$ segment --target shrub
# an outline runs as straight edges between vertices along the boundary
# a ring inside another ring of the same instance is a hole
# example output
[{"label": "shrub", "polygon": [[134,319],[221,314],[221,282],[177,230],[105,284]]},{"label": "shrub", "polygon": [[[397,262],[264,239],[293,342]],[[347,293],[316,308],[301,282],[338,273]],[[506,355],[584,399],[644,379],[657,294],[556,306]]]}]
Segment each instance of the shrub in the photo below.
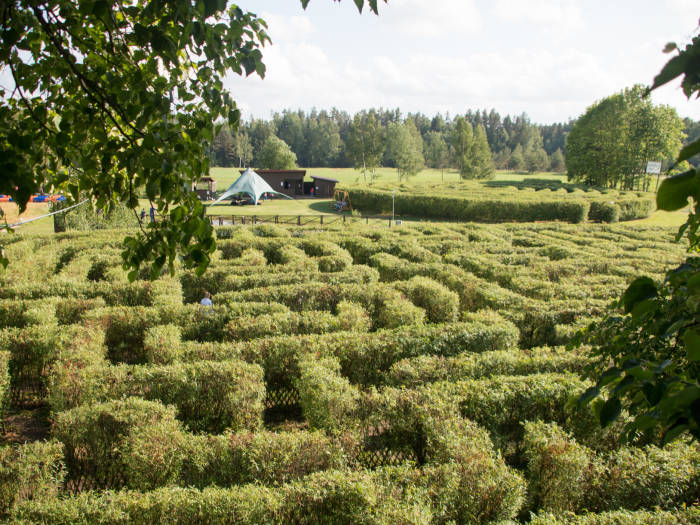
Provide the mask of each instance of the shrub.
[{"label": "shrub", "polygon": [[395,297],[384,300],[378,309],[376,317],[376,326],[379,328],[394,328],[406,325],[410,325],[423,323],[426,315],[424,309],[416,306],[408,300],[400,296]]},{"label": "shrub", "polygon": [[625,508],[632,510],[657,507],[671,509],[689,505],[697,501],[700,496],[700,451],[697,446],[683,443],[674,443],[662,449],[652,445],[643,448],[625,447],[607,454],[600,454],[593,465],[591,478],[584,490],[582,507],[597,512]]},{"label": "shrub", "polygon": [[577,443],[557,425],[538,421],[524,423],[524,435],[523,442],[524,454],[527,461],[527,473],[529,484],[530,507],[559,513],[565,511],[575,511],[584,495],[585,486],[591,455],[591,451]]},{"label": "shrub", "polygon": [[423,355],[396,361],[386,375],[386,382],[393,385],[417,386],[424,383],[439,381],[454,381],[471,378],[476,379],[498,375],[507,375],[514,376],[545,373],[557,373],[568,372],[581,373],[589,360],[583,356],[574,352],[567,351],[562,348],[554,349],[545,347],[524,351],[500,350],[474,354],[465,354],[447,357],[436,355]]},{"label": "shrub", "polygon": [[286,229],[275,225],[269,224],[261,224],[250,228],[250,232],[254,235],[258,237],[267,237],[271,238],[286,237],[291,237],[290,231]]},{"label": "shrub", "polygon": [[100,297],[91,299],[75,298],[70,298],[59,300],[56,304],[56,310],[55,314],[59,324],[66,325],[82,322],[84,313],[106,306],[106,302]]},{"label": "shrub", "polygon": [[[581,200],[563,200],[555,201],[535,200],[531,201],[508,199],[500,199],[478,200],[459,197],[419,194],[398,194],[395,199],[395,211],[397,215],[435,219],[483,222],[523,222],[559,220],[574,223],[584,222],[589,212],[589,203]],[[349,191],[353,205],[357,208],[369,213],[391,210],[392,192],[366,189],[350,189]]]},{"label": "shrub", "polygon": [[655,211],[655,203],[653,199],[645,198],[640,198],[636,199],[624,200],[617,201],[617,204],[620,208],[620,221],[627,221],[646,218],[650,216]]},{"label": "shrub", "polygon": [[145,362],[153,364],[170,364],[178,360],[181,352],[181,331],[179,327],[172,324],[155,326],[147,329],[144,338],[144,346]]},{"label": "shrub", "polygon": [[104,334],[99,330],[77,326],[41,326],[37,325],[20,329],[7,329],[0,331],[0,350],[9,350],[11,355],[8,366],[10,377],[10,389],[15,390],[27,384],[34,388],[35,401],[43,398],[47,384],[47,379],[50,367],[57,361],[62,360],[70,361],[76,359],[76,351],[81,355],[78,359],[81,363],[92,363],[101,362],[104,358]]},{"label": "shrub", "polygon": [[672,511],[652,510],[631,511],[625,510],[619,510],[597,514],[593,513],[578,515],[569,514],[559,515],[543,512],[531,516],[530,525],[666,525],[670,524],[681,525],[689,525],[697,523],[700,519],[700,510],[697,506],[686,509]]},{"label": "shrub", "polygon": [[104,281],[106,278],[108,270],[110,266],[110,260],[103,257],[98,257],[93,260],[86,277],[88,281]]},{"label": "shrub", "polygon": [[5,408],[9,402],[10,386],[9,361],[11,357],[11,353],[7,351],[0,351],[0,422],[4,419]]},{"label": "shrub", "polygon": [[459,310],[459,298],[457,294],[451,291],[441,284],[427,277],[416,276],[407,281],[394,283],[394,286],[408,296],[415,305],[425,309],[428,320],[435,323],[444,322],[456,322]]},{"label": "shrub", "polygon": [[61,443],[54,441],[44,442],[39,441],[17,446],[0,446],[0,517],[7,514],[14,505],[26,500],[41,500],[56,497],[61,489],[65,472],[63,462],[63,447]]},{"label": "shrub", "polygon": [[348,301],[340,301],[336,307],[336,314],[339,325],[339,329],[343,331],[348,331],[365,332],[370,330],[371,326],[371,320],[366,310],[359,304]]},{"label": "shrub", "polygon": [[55,413],[52,435],[64,445],[68,479],[77,480],[84,476],[93,479],[95,486],[100,488],[119,487],[124,482],[128,470],[123,453],[132,434],[138,430],[157,425],[160,430],[165,430],[168,435],[176,435],[180,427],[175,418],[175,407],[164,407],[161,403],[133,398],[129,399],[81,406],[67,411]]},{"label": "shrub", "polygon": [[226,429],[257,429],[262,421],[262,404],[265,394],[261,368],[256,365],[233,360],[225,361],[205,361],[193,363],[155,366],[94,366],[75,371],[69,374],[57,372],[51,386],[50,399],[54,410],[75,407],[80,405],[131,396],[137,396],[175,406],[179,419],[194,431],[220,432]]},{"label": "shrub", "polygon": [[259,250],[252,248],[248,248],[243,250],[239,258],[235,262],[238,264],[246,266],[264,266],[268,263],[263,252]]},{"label": "shrub", "polygon": [[538,419],[565,424],[574,431],[594,431],[593,420],[591,413],[568,408],[568,400],[585,391],[585,383],[575,376],[564,374],[536,374],[527,376],[498,376],[488,379],[459,381],[455,383],[435,383],[426,388],[438,395],[455,396],[458,400],[462,416],[473,420],[488,429],[497,447],[508,453],[518,453],[523,431],[520,421]]},{"label": "shrub", "polygon": [[620,206],[619,206],[613,202],[601,201],[591,201],[588,216],[588,220],[596,222],[617,223],[620,218]]},{"label": "shrub", "polygon": [[359,392],[356,387],[352,386],[346,378],[340,375],[340,364],[336,359],[329,357],[319,359],[315,356],[310,356],[300,362],[300,376],[294,383],[299,393],[302,410],[311,428],[324,429],[328,431],[335,431],[348,427],[349,417],[355,409],[359,396]]},{"label": "shrub", "polygon": [[180,484],[202,488],[213,484],[224,487],[247,483],[257,483],[270,486],[274,486],[300,479],[309,474],[314,472],[343,467],[345,463],[344,450],[328,438],[323,432],[315,431],[277,432],[260,431],[253,433],[228,433],[218,436],[204,435],[188,436],[184,448],[185,453]]}]

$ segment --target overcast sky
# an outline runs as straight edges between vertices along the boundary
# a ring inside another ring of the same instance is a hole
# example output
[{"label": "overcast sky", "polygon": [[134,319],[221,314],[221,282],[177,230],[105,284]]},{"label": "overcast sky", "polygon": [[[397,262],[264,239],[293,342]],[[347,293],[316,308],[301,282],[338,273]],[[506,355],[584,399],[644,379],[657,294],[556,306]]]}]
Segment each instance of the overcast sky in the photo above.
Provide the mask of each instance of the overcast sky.
[{"label": "overcast sky", "polygon": [[[670,56],[661,52],[667,41],[688,42],[700,18],[699,0],[391,0],[381,4],[379,17],[367,11],[359,15],[352,0],[312,0],[305,12],[298,0],[241,0],[238,5],[263,17],[268,23],[272,42],[262,50],[267,69],[266,79],[229,77],[226,83],[243,111],[244,117],[269,118],[273,112],[285,109],[337,108],[352,112],[371,107],[399,108],[404,112],[460,114],[469,109],[495,109],[503,115],[525,113],[536,123],[562,122],[579,116],[593,102],[636,83],[649,84]],[[687,101],[676,82],[654,94],[654,102],[673,105],[681,116],[700,120],[700,100]]]}]

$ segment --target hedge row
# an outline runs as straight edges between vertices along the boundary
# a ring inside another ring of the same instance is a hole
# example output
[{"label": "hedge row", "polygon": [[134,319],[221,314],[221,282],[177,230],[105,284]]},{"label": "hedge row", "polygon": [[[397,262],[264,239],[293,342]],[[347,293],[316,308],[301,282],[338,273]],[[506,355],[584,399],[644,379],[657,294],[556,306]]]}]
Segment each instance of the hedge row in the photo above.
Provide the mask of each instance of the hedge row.
[{"label": "hedge row", "polygon": [[289,385],[293,378],[299,377],[298,359],[309,353],[321,357],[335,357],[340,361],[342,374],[355,384],[364,385],[381,384],[384,376],[395,362],[405,358],[421,355],[434,355],[451,356],[466,352],[482,352],[512,348],[517,344],[518,332],[512,324],[499,318],[499,323],[493,316],[484,320],[476,316],[474,320],[460,323],[433,325],[409,325],[394,329],[379,330],[373,333],[342,332],[318,335],[270,337],[244,342],[233,345],[219,345],[199,348],[188,344],[182,358],[187,360],[216,359],[239,356],[245,360],[261,365],[265,371],[265,380],[268,385]]},{"label": "hedge row", "polygon": [[182,293],[179,283],[176,279],[164,278],[153,281],[136,281],[132,283],[121,283],[80,281],[54,278],[48,282],[36,280],[0,288],[0,298],[18,300],[44,299],[52,297],[60,297],[64,299],[103,299],[107,305],[152,306],[182,303]]},{"label": "hedge row", "polygon": [[475,354],[467,354],[448,357],[432,355],[424,355],[398,361],[392,365],[386,376],[386,383],[393,386],[415,387],[425,383],[440,381],[455,381],[468,378],[477,379],[499,375],[523,376],[533,374],[570,372],[580,374],[589,361],[586,357],[574,352],[567,351],[562,347],[554,348],[540,347],[524,351],[501,350]]},{"label": "hedge row", "polygon": [[539,422],[525,422],[524,446],[529,480],[530,504],[532,508],[555,512],[569,511],[578,512],[584,509],[594,512],[610,511],[622,508],[632,510],[658,508],[672,509],[696,503],[700,495],[700,450],[697,445],[678,442],[661,449],[652,445],[641,448],[624,447],[606,454],[598,454],[574,441],[572,437],[555,424]]},{"label": "hedge row", "polygon": [[639,198],[635,199],[628,199],[609,201],[591,201],[591,207],[587,218],[592,221],[599,222],[614,223],[620,221],[627,221],[641,219],[649,217],[655,208],[653,200],[646,198]]},{"label": "hedge row", "polygon": [[700,522],[700,507],[694,506],[686,509],[670,511],[654,510],[632,511],[620,510],[602,513],[592,513],[577,515],[569,513],[563,514],[556,514],[543,512],[531,516],[530,525],[672,525],[693,525]]},{"label": "hedge row", "polygon": [[10,390],[15,391],[22,388],[31,388],[36,395],[42,395],[46,387],[49,370],[55,363],[60,362],[70,367],[80,367],[102,362],[106,350],[104,346],[104,333],[97,329],[73,325],[66,326],[38,325],[21,328],[9,328],[0,331],[0,351],[8,351],[10,355],[8,366],[10,378]]},{"label": "hedge row", "polygon": [[0,446],[0,518],[6,517],[9,510],[15,505],[24,500],[35,499],[46,499],[56,497],[61,489],[65,473],[63,462],[63,446],[57,442],[44,442],[39,441],[16,446]]},{"label": "hedge row", "polygon": [[260,315],[278,313],[289,311],[285,306],[275,303],[261,303],[251,302],[221,305],[210,308],[204,308],[199,305],[172,305],[156,307],[110,307],[97,309],[83,314],[84,322],[89,326],[99,327],[105,334],[105,343],[109,351],[109,357],[113,362],[142,363],[146,362],[144,351],[145,338],[147,330],[159,325],[173,324],[181,328],[182,339],[206,341],[222,340],[226,332],[226,326],[231,320],[244,315]]},{"label": "hedge row", "polygon": [[263,402],[265,395],[262,369],[256,365],[234,360],[165,365],[143,366],[118,365],[114,366],[91,366],[76,370],[59,366],[54,369],[51,376],[48,399],[53,410],[58,411],[107,400],[135,396],[172,405],[177,408],[177,417],[193,431],[221,432],[226,429],[257,429],[262,422]]},{"label": "hedge row", "polygon": [[0,351],[0,422],[4,419],[5,408],[8,404],[10,391],[10,381],[9,364],[11,357],[11,353],[7,351]]},{"label": "hedge row", "polygon": [[323,311],[287,312],[285,313],[238,317],[228,322],[226,326],[224,339],[233,341],[248,340],[269,336],[289,334],[317,334],[342,331],[355,331],[362,332],[370,330],[371,322],[367,313],[360,305],[346,301],[341,301],[337,306],[337,315]]},{"label": "hedge row", "polygon": [[[588,215],[589,203],[583,200],[537,201],[500,200],[491,199],[477,200],[464,198],[422,194],[416,195],[397,193],[394,200],[395,214],[401,216],[418,217],[428,219],[439,219],[478,222],[509,222],[562,221],[576,223],[584,222]],[[368,213],[382,213],[392,210],[392,192],[362,189],[350,189],[349,193],[354,207]]]},{"label": "hedge row", "polygon": [[115,401],[87,406],[58,414],[54,434],[65,446],[69,485],[82,483],[82,488],[128,488],[142,490],[150,490],[167,485],[192,486],[203,488],[214,484],[223,487],[247,483],[277,485],[298,479],[313,472],[345,467],[351,458],[341,443],[318,432],[228,432],[221,435],[195,434],[183,431],[171,407],[165,407],[159,403],[130,398],[124,401]]},{"label": "hedge row", "polygon": [[488,478],[494,473],[462,464],[455,463],[417,470],[403,467],[373,471],[332,471],[313,474],[300,481],[273,488],[256,485],[249,485],[227,489],[164,488],[145,493],[130,491],[99,493],[85,493],[65,499],[46,499],[22,503],[15,511],[13,519],[19,523],[85,524],[99,522],[126,522],[135,524],[170,523],[244,524],[279,523],[342,525],[349,523],[374,524],[397,523],[423,525],[431,523],[464,523],[483,524],[497,522],[514,517],[521,503],[524,489],[520,479],[513,475],[506,479],[496,477]]},{"label": "hedge row", "polygon": [[[236,268],[217,264],[210,267],[206,273],[200,276],[192,272],[183,272],[180,277],[185,303],[197,302],[203,297],[203,290],[214,294],[214,302],[226,302],[228,296],[218,295],[224,292],[232,292],[256,288],[292,284],[324,282],[336,283],[368,283],[378,281],[378,276],[376,271],[365,266],[357,265],[340,272],[332,273],[324,273],[316,271],[297,271],[293,268],[275,268],[275,271],[264,271],[249,275],[238,274]],[[293,246],[289,246],[282,249],[293,249],[304,255],[300,249]],[[288,264],[288,260],[281,264]]]}]

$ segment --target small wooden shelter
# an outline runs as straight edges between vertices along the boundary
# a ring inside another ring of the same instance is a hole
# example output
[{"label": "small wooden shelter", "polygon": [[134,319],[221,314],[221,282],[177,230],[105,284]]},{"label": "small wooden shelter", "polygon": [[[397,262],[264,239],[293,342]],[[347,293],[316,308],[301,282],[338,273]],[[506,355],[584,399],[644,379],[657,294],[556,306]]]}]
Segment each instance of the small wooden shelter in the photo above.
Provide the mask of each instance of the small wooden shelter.
[{"label": "small wooden shelter", "polygon": [[335,187],[339,181],[335,179],[315,176],[312,175],[311,178],[313,180],[314,194],[315,197],[330,198],[334,197]]},{"label": "small wooden shelter", "polygon": [[206,176],[205,177],[201,177],[197,183],[193,185],[193,190],[196,191],[197,195],[200,200],[207,201],[212,200],[216,191],[216,180],[210,177]]}]

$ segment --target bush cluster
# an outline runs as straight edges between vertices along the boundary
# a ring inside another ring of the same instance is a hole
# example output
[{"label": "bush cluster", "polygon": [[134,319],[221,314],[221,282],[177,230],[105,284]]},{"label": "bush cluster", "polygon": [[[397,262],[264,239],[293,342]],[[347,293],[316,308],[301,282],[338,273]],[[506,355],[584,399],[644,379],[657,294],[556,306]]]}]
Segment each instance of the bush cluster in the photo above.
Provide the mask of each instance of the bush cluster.
[{"label": "bush cluster", "polygon": [[265,394],[262,369],[257,365],[234,360],[228,360],[162,365],[133,366],[125,365],[91,366],[76,370],[57,366],[52,374],[48,397],[53,410],[58,411],[92,403],[132,396],[159,401],[177,408],[177,417],[192,431],[221,432],[226,429],[258,429],[262,421],[263,402]]},{"label": "bush cluster", "polygon": [[[437,219],[478,222],[511,222],[560,221],[579,223],[585,221],[588,215],[589,203],[583,200],[565,200],[553,201],[535,200],[531,201],[519,200],[474,200],[465,198],[423,194],[417,195],[397,193],[394,201],[396,214],[400,216],[417,217],[427,219]],[[392,210],[392,192],[364,189],[350,189],[349,193],[354,207],[368,213],[382,213]]]}]

